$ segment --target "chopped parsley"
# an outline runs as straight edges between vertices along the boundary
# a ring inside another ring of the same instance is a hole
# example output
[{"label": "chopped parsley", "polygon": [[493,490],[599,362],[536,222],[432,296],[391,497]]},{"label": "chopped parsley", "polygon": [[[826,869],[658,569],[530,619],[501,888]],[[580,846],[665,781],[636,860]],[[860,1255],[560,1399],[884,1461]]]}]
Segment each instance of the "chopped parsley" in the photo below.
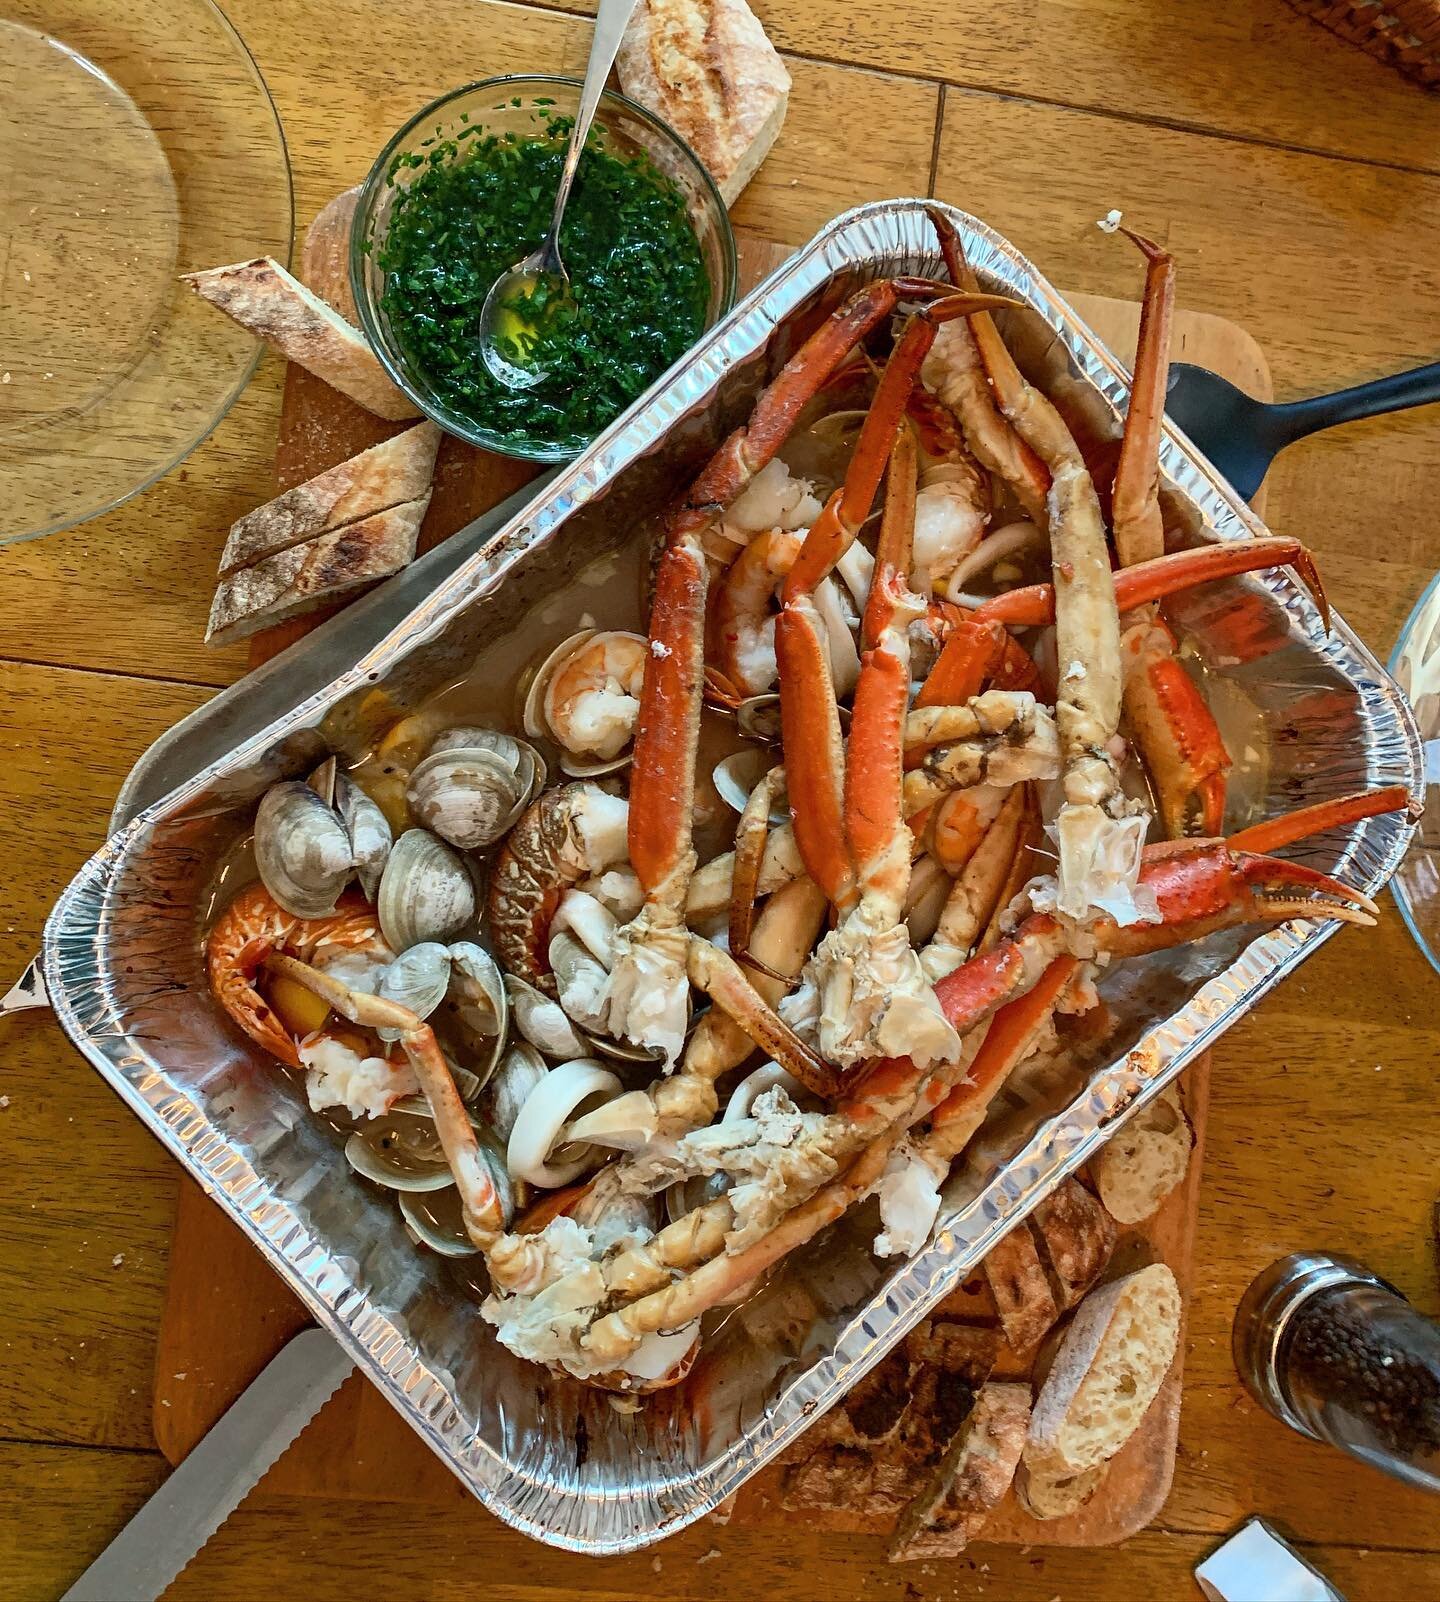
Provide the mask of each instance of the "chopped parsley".
[{"label": "chopped parsley", "polygon": [[520,442],[539,440],[578,451],[694,343],[703,330],[709,292],[707,270],[680,191],[644,154],[622,157],[591,138],[582,155],[562,228],[561,251],[572,281],[573,311],[564,317],[536,317],[524,336],[526,360],[545,370],[546,378],[527,390],[510,390],[493,380],[479,354],[479,318],[486,295],[497,278],[538,247],[548,226],[571,118],[543,111],[544,134],[488,134],[477,126],[396,159],[391,182],[400,168],[420,169],[398,192],[375,260],[386,276],[381,300],[393,334],[408,358],[454,411],[494,434]]}]

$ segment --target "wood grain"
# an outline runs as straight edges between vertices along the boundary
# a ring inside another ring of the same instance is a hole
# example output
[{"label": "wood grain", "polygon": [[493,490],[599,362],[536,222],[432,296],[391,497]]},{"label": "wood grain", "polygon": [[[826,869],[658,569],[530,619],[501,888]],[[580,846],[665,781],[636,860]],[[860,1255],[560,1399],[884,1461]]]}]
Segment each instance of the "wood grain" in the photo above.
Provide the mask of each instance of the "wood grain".
[{"label": "wood grain", "polygon": [[[783,48],[858,62],[858,70],[791,58],[798,88],[781,144],[740,208],[746,224],[795,243],[842,205],[927,188],[935,154],[938,191],[1009,229],[1056,283],[1133,295],[1135,266],[1090,224],[1116,203],[1182,251],[1180,303],[1247,322],[1272,358],[1282,399],[1436,356],[1437,199],[1434,180],[1402,168],[1440,169],[1440,105],[1270,0],[968,0],[909,14],[875,0],[756,0]],[[293,1593],[340,1602],[378,1584],[394,1597],[496,1594],[509,1598],[770,1597],[786,1602],[988,1595],[1014,1602],[1100,1597],[1126,1602],[1192,1594],[1191,1569],[1224,1531],[1255,1510],[1294,1532],[1352,1602],[1440,1596],[1440,1538],[1432,1501],[1280,1428],[1245,1400],[1229,1364],[1229,1322],[1251,1275],[1284,1250],[1325,1243],[1365,1258],[1433,1314],[1440,1309],[1428,1228],[1440,1146],[1434,980],[1388,901],[1378,930],[1340,935],[1218,1046],[1176,1478],[1159,1525],[1114,1550],[1039,1553],[982,1546],[956,1563],[889,1570],[873,1536],[700,1528],[645,1556],[599,1563],[540,1549],[472,1509],[464,1521],[425,1505],[292,1497],[280,1469],[225,1527],[170,1594],[223,1601]],[[0,1021],[0,1308],[0,1593],[28,1599],[58,1595],[164,1474],[149,1433],[150,1379],[177,1171],[42,1015]],[[0,656],[49,665],[0,670],[0,973],[19,971],[59,885],[99,838],[112,796],[147,740],[245,667],[243,650],[208,653],[201,644],[215,562],[230,521],[271,495],[282,366],[270,357],[227,419],[182,468],[117,512],[68,533],[0,553]],[[289,138],[301,224],[333,193],[360,178],[386,133],[431,93],[485,72],[579,62],[583,22],[492,0],[226,2],[274,90]],[[1269,482],[1271,523],[1319,544],[1337,602],[1382,655],[1435,560],[1434,509],[1440,416],[1435,409],[1351,426],[1287,452]],[[245,1287],[225,1284],[215,1294],[240,1307]],[[944,80],[944,140],[931,146]]]},{"label": "wood grain", "polygon": [[[894,71],[1039,102],[1063,102],[1105,114],[1440,172],[1440,105],[1391,71],[1355,56],[1354,48],[1332,38],[1315,39],[1314,28],[1280,0],[1035,0],[997,6],[992,0],[956,0],[924,11],[922,25],[882,0],[756,0],[755,8],[780,51]],[[595,0],[557,0],[567,10],[593,14]]]}]

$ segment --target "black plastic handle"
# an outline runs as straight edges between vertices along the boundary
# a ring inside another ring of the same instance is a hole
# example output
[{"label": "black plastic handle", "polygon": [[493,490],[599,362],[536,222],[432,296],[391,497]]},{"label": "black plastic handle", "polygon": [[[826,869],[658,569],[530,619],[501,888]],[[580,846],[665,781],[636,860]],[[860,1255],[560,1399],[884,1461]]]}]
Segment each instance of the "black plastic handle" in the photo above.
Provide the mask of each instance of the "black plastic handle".
[{"label": "black plastic handle", "polygon": [[1272,410],[1272,417],[1289,442],[1341,423],[1440,401],[1440,361],[1412,370],[1329,394],[1276,406]]}]

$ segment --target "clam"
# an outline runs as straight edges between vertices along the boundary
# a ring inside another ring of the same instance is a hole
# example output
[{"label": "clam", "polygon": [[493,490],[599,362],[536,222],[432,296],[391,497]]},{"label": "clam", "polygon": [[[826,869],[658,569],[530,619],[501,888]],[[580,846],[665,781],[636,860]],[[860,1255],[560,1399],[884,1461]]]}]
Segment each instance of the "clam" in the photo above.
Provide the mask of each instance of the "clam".
[{"label": "clam", "polygon": [[548,1056],[563,1059],[584,1055],[588,1044],[558,1003],[516,975],[505,975],[504,985],[517,1029],[526,1041]]},{"label": "clam", "polygon": [[529,804],[545,785],[548,776],[545,763],[536,749],[526,741],[506,733],[479,726],[457,726],[443,732],[431,745],[429,755],[468,750],[487,751],[498,757],[516,777],[517,788],[525,793],[521,807]]},{"label": "clam", "polygon": [[556,981],[560,1003],[567,1015],[587,1030],[603,1028],[605,1015],[605,998],[609,975],[604,963],[567,929],[552,935],[549,946],[549,961]]},{"label": "clam", "polygon": [[[753,747],[745,747],[718,762],[713,771],[713,781],[720,798],[737,813],[742,813],[754,788],[774,765],[767,752]],[[770,827],[777,827],[790,821],[789,807],[782,799],[773,804],[768,819]]]},{"label": "clam", "polygon": [[311,786],[299,781],[286,781],[272,786],[261,799],[255,821],[254,846],[258,872],[267,890],[285,911],[302,918],[316,918],[331,915],[354,869],[356,860],[344,821]]},{"label": "clam", "polygon": [[390,851],[377,892],[377,910],[383,936],[394,951],[402,952],[425,941],[449,942],[458,938],[474,921],[477,895],[465,861],[450,846],[422,828],[403,832]]},{"label": "clam", "polygon": [[[740,733],[759,744],[778,748],[781,743],[781,710],[779,693],[771,692],[747,697],[739,702],[735,709],[735,720]],[[850,720],[850,709],[842,704],[836,709],[842,731],[848,731]]]},{"label": "clam", "polygon": [[463,748],[432,752],[411,772],[406,791],[408,805],[417,821],[447,842],[464,850],[481,850],[504,836],[529,801],[533,770],[527,763],[523,776],[493,749]]},{"label": "clam", "polygon": [[[422,1019],[429,1017],[445,998],[451,981],[451,952],[443,945],[433,940],[411,946],[394,959],[382,973],[376,992],[379,996],[406,1007]],[[400,1039],[401,1030],[381,1027],[377,1032],[382,1040],[392,1041]]]},{"label": "clam", "polygon": [[521,723],[527,736],[552,740],[561,748],[560,768],[573,777],[599,777],[628,765],[644,665],[650,647],[647,637],[629,632],[586,629],[560,642],[541,663],[527,691]]},{"label": "clam", "polygon": [[473,942],[459,942],[449,948],[450,963],[446,1010],[461,1032],[466,1046],[476,1055],[479,1084],[485,1083],[493,1072],[505,1042],[509,1019],[509,1000],[501,972],[488,951]]},{"label": "clam", "polygon": [[425,1192],[443,1189],[453,1183],[433,1122],[410,1116],[397,1117],[393,1114],[370,1121],[347,1140],[344,1150],[347,1161],[362,1176],[391,1190]]},{"label": "clam", "polygon": [[393,834],[384,813],[372,798],[342,771],[334,776],[334,804],[348,832],[357,876],[367,899],[373,902],[377,895],[380,879],[393,842]]},{"label": "clam", "polygon": [[484,1090],[481,1108],[487,1123],[502,1143],[507,1143],[523,1105],[550,1070],[535,1047],[522,1043],[515,1043],[504,1053]]},{"label": "clam", "polygon": [[[469,1257],[479,1252],[466,1232],[459,1194],[453,1185],[431,1191],[418,1191],[412,1188],[399,1189],[398,1198],[401,1213],[412,1235],[423,1244],[447,1257]],[[508,1227],[516,1212],[517,1188],[510,1176],[492,1134],[481,1128],[477,1133],[479,1156],[500,1197],[504,1225]]]}]

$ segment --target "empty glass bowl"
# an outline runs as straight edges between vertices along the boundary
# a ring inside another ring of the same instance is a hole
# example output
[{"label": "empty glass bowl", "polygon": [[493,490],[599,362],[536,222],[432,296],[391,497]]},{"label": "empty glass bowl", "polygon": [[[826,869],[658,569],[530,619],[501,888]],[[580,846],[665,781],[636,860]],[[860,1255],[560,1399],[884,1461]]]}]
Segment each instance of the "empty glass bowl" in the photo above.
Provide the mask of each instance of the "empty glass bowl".
[{"label": "empty glass bowl", "polygon": [[1426,791],[1426,807],[1409,850],[1391,882],[1391,889],[1408,926],[1431,965],[1440,971],[1440,578],[1437,574],[1421,595],[1403,628],[1389,662],[1389,669],[1411,703],[1424,747]]}]

